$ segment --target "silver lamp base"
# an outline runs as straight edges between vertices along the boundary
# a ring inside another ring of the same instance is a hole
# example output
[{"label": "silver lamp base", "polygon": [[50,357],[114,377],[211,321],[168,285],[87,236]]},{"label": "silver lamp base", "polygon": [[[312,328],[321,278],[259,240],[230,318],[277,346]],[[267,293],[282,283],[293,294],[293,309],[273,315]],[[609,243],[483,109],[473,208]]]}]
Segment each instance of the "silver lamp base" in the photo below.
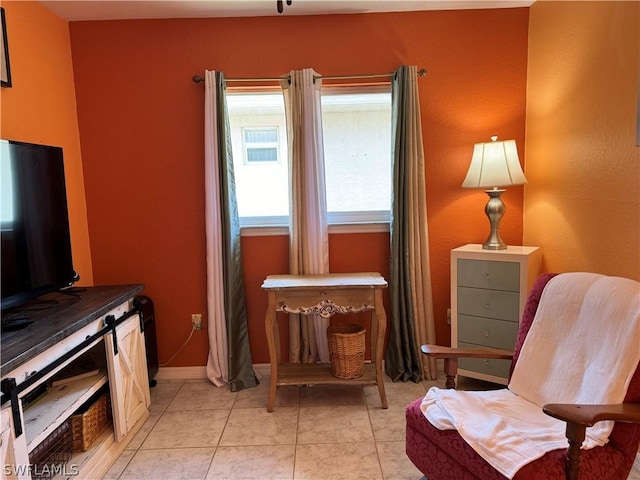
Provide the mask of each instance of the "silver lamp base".
[{"label": "silver lamp base", "polygon": [[485,191],[490,197],[485,207],[485,212],[490,222],[490,233],[488,238],[482,246],[483,249],[492,250],[502,250],[507,249],[507,245],[502,240],[499,233],[499,227],[501,219],[506,209],[506,207],[501,198],[502,194],[507,190],[494,188],[490,190]]}]

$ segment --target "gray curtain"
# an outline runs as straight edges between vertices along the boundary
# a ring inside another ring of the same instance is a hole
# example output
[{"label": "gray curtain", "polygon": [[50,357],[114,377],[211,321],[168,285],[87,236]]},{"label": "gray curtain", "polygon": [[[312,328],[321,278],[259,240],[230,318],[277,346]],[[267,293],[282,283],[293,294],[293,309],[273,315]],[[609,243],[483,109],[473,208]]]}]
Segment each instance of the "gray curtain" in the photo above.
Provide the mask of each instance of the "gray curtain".
[{"label": "gray curtain", "polygon": [[385,372],[394,381],[419,381],[424,378],[436,379],[436,364],[420,353],[419,346],[425,343],[435,343],[435,337],[430,272],[424,158],[417,78],[417,68],[413,66],[402,66],[397,71],[392,82],[392,139],[393,189],[390,250],[391,254],[390,271],[391,315],[389,342],[385,356]]},{"label": "gray curtain", "polygon": [[[212,222],[207,228],[207,243],[218,242],[218,245],[208,245],[208,266],[215,266],[216,272],[208,268],[208,293],[210,331],[218,333],[218,338],[210,339],[210,360],[226,349],[226,362],[222,359],[218,380],[228,383],[231,391],[238,391],[259,384],[253,369],[249,342],[245,300],[245,290],[242,267],[240,228],[237,206],[230,130],[226,100],[224,74],[220,72],[207,72],[210,83],[216,82],[210,91],[212,115],[206,136],[207,181],[211,190],[208,194],[207,205],[207,215]],[[220,272],[222,276],[222,292],[219,285],[215,285],[215,280],[220,278]],[[223,322],[216,330],[212,322]]]}]

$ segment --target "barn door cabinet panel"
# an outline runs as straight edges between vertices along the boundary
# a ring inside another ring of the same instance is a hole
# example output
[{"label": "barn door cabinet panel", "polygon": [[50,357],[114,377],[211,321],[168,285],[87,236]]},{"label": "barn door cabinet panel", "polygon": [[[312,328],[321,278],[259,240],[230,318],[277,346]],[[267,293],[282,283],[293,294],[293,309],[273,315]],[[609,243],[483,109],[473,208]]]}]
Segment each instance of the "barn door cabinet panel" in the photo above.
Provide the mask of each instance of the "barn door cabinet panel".
[{"label": "barn door cabinet panel", "polygon": [[104,336],[107,349],[107,363],[110,381],[114,430],[115,436],[118,441],[122,440],[138,421],[147,413],[150,402],[150,396],[144,337],[140,329],[140,317],[136,315],[116,328],[116,343],[113,339],[113,332]]},{"label": "barn door cabinet panel", "polygon": [[[43,300],[54,306],[36,312],[33,316],[34,323],[25,330],[2,333],[2,395],[1,424],[2,441],[0,447],[3,463],[3,477],[27,480],[40,473],[37,469],[49,469],[54,475],[82,478],[101,478],[148,416],[150,401],[144,339],[139,315],[133,305],[133,297],[143,289],[142,284],[106,287],[90,287],[76,297],[55,293]],[[86,451],[73,454],[66,463],[31,464],[51,439],[70,434],[70,417],[105,390],[110,394],[113,425],[105,430]]]}]

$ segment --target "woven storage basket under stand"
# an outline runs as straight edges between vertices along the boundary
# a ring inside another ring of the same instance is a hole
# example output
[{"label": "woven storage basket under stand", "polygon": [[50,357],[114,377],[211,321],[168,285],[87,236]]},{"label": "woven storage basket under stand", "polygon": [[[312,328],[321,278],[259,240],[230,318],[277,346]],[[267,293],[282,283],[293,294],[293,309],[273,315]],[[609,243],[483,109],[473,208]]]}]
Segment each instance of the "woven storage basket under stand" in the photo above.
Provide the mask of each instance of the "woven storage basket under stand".
[{"label": "woven storage basket under stand", "polygon": [[85,412],[74,415],[70,417],[73,437],[73,452],[83,452],[87,450],[104,430],[112,423],[110,396],[105,391]]},{"label": "woven storage basket under stand", "polygon": [[332,374],[337,377],[347,379],[352,379],[361,377],[364,373],[365,337],[366,330],[363,326],[356,324],[338,323],[328,327],[327,332],[330,357],[332,370]]}]

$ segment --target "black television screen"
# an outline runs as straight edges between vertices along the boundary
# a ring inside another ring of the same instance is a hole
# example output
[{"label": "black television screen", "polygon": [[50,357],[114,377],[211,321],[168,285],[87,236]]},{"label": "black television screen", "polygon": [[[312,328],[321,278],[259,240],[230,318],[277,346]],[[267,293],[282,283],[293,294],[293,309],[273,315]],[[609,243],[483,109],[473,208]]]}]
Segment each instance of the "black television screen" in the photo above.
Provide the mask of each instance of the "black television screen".
[{"label": "black television screen", "polygon": [[62,148],[0,139],[0,167],[1,293],[2,310],[15,306],[51,291],[72,285],[75,274],[73,268]]}]

